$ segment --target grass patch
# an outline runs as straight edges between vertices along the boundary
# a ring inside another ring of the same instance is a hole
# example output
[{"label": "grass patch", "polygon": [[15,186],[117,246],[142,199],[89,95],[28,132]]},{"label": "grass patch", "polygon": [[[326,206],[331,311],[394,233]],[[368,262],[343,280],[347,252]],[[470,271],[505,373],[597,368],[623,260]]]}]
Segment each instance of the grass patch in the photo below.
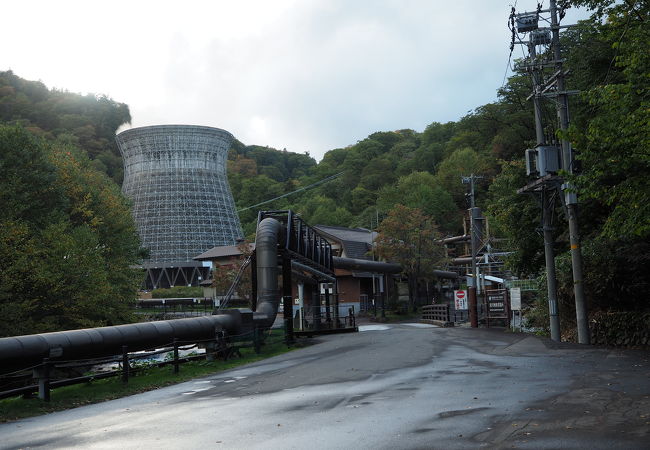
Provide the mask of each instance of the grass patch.
[{"label": "grass patch", "polygon": [[285,353],[294,349],[288,347],[276,337],[272,337],[262,348],[262,352],[258,355],[250,348],[241,349],[242,358],[234,358],[227,361],[198,361],[182,364],[178,374],[173,374],[173,366],[155,367],[149,367],[130,376],[128,384],[123,384],[119,376],[71,386],[62,387],[51,390],[51,397],[50,402],[45,402],[37,398],[26,399],[21,397],[0,400],[0,422],[5,422],[101,402],[152,390],[186,381],[191,379],[216,373]]}]

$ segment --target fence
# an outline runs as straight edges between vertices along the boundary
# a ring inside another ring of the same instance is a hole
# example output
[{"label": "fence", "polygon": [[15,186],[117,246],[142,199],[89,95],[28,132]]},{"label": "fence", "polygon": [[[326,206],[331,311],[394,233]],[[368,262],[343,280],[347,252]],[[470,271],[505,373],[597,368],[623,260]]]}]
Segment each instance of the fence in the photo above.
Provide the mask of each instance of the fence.
[{"label": "fence", "polygon": [[198,316],[211,314],[216,305],[212,298],[168,298],[166,299],[140,299],[135,302],[136,313],[141,314],[153,314],[156,319],[178,318]]},{"label": "fence", "polygon": [[[328,309],[324,306],[307,306],[296,311],[294,319],[294,329],[299,330],[330,329],[328,328],[352,328],[356,327],[356,318],[354,305],[338,305],[338,316],[335,310],[336,306],[332,306]],[[338,323],[335,322],[338,317]]]},{"label": "fence", "polygon": [[[494,289],[485,291],[482,297],[477,303],[477,312],[479,323],[484,323],[487,327],[494,326],[495,322],[508,326],[510,319],[510,304],[508,291],[504,289]],[[427,321],[445,322],[446,324],[463,323],[469,321],[469,311],[465,310],[455,309],[453,302],[452,304],[442,304],[426,305],[422,307],[422,320]]]},{"label": "fence", "polygon": [[451,320],[450,309],[449,305],[445,304],[434,304],[430,305],[426,305],[422,306],[422,320],[426,321],[443,322],[445,326],[449,324],[453,324],[453,321]]},{"label": "fence", "polygon": [[[49,401],[51,389],[113,377],[121,376],[122,382],[128,383],[129,378],[138,372],[152,368],[173,365],[173,373],[179,373],[181,364],[196,360],[205,359],[212,360],[219,358],[226,360],[236,355],[241,356],[240,350],[244,348],[253,348],[259,355],[262,345],[285,342],[283,331],[257,328],[249,332],[237,335],[227,335],[222,332],[218,333],[214,339],[195,341],[181,341],[176,339],[167,345],[134,353],[129,353],[127,346],[123,346],[121,355],[106,358],[60,361],[53,361],[45,357],[42,363],[0,376],[0,399],[18,396],[30,396],[37,391],[40,399]],[[99,371],[88,375],[76,376],[68,376],[72,372],[86,372],[94,367],[112,364],[117,366],[117,370]],[[180,351],[188,351],[200,347],[205,348],[205,353],[181,356]],[[162,361],[151,361],[157,355],[165,355]],[[145,360],[150,361],[140,365],[135,362]],[[29,384],[34,378],[37,382]]]}]

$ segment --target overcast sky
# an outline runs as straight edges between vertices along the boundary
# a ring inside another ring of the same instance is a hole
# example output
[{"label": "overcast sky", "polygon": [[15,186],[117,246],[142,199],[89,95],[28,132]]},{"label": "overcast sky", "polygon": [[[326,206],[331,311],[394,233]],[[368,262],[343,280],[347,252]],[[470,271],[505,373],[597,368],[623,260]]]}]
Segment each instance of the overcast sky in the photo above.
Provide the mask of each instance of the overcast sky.
[{"label": "overcast sky", "polygon": [[[0,29],[0,70],[11,69],[19,76],[72,92],[105,94],[130,106],[133,127],[160,124],[194,124],[225,128],[246,144],[256,144],[310,154],[318,159],[328,150],[353,144],[373,132],[409,128],[421,131],[430,123],[457,120],[473,108],[494,100],[506,70],[510,36],[506,24],[512,0],[269,0],[155,1],[133,0],[89,1],[6,1],[2,6],[3,20]],[[517,10],[535,9],[536,0],[518,0]],[[575,12],[566,16],[564,23],[570,23],[585,13]]]}]

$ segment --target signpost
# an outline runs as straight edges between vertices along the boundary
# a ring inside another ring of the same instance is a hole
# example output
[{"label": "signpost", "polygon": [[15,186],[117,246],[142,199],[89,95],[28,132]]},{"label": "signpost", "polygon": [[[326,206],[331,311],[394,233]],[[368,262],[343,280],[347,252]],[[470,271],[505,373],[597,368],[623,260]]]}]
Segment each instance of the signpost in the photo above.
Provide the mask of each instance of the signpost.
[{"label": "signpost", "polygon": [[520,309],[521,311],[521,288],[511,288],[510,291],[510,309],[514,311],[515,310],[519,311]]},{"label": "signpost", "polygon": [[510,310],[507,295],[507,290],[503,289],[492,289],[486,291],[486,323],[487,327],[490,327],[490,320],[500,319],[505,321],[505,326],[508,328],[510,320]]},{"label": "signpost", "polygon": [[510,288],[510,308],[512,312],[512,316],[513,327],[516,326],[516,322],[515,318],[518,314],[519,320],[518,322],[520,331],[522,328],[521,301],[521,288]]},{"label": "signpost", "polygon": [[467,297],[467,292],[464,290],[456,290],[454,291],[454,295],[455,309],[458,310],[468,310]]}]

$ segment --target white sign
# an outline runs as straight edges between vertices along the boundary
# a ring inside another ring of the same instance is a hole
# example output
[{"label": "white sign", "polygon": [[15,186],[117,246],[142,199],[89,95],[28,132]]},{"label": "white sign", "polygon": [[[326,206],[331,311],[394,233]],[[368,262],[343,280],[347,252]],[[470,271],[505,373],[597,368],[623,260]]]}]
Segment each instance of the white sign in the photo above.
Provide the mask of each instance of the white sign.
[{"label": "white sign", "polygon": [[466,310],[468,309],[467,302],[467,291],[463,290],[455,290],[454,293],[455,310]]},{"label": "white sign", "polygon": [[510,291],[510,298],[511,310],[521,310],[521,288],[511,288]]}]

